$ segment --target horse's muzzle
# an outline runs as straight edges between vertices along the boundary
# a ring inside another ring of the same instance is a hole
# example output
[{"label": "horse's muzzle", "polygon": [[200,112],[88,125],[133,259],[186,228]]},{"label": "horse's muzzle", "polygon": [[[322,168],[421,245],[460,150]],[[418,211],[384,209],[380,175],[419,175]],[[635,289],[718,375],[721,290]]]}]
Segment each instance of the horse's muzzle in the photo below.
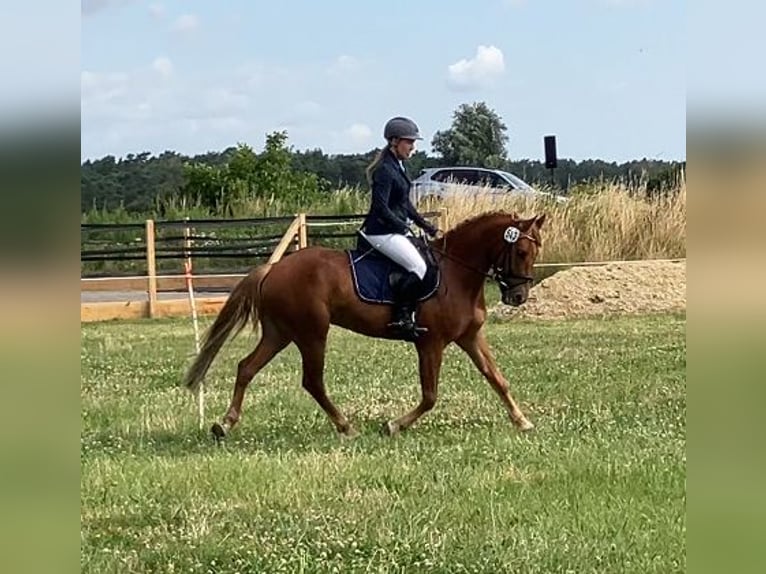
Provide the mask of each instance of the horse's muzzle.
[{"label": "horse's muzzle", "polygon": [[506,290],[501,293],[501,299],[503,303],[508,305],[515,306],[520,306],[526,301],[527,297],[526,290]]}]

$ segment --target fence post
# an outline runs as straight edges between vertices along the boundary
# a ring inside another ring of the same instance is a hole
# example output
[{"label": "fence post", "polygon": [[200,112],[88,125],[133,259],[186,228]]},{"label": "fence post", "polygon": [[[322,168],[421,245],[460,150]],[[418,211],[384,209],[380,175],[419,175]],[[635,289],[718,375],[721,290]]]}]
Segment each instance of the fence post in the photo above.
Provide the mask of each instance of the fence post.
[{"label": "fence post", "polygon": [[292,242],[293,243],[297,235],[299,235],[300,217],[296,216],[290,225],[269,259],[267,263],[272,264],[280,260]]},{"label": "fence post", "polygon": [[298,249],[303,249],[308,246],[307,233],[307,222],[305,213],[299,213],[299,238]]},{"label": "fence post", "polygon": [[147,218],[145,227],[146,241],[146,253],[147,265],[148,287],[149,311],[149,317],[154,318],[156,314],[157,302],[157,283],[156,268],[155,245],[155,229],[153,220]]},{"label": "fence post", "polygon": [[446,232],[449,227],[449,216],[447,207],[442,207],[439,209],[438,224],[439,229],[443,232]]},{"label": "fence post", "polygon": [[[195,297],[194,298],[193,277],[193,268],[191,252],[191,229],[188,225],[189,218],[186,216],[187,225],[184,229],[184,251],[185,257],[184,268],[184,272],[194,331],[195,349],[196,354],[200,354],[200,339]],[[203,379],[197,390],[198,421],[199,429],[202,430],[204,426],[205,413],[204,396],[205,392]]]}]

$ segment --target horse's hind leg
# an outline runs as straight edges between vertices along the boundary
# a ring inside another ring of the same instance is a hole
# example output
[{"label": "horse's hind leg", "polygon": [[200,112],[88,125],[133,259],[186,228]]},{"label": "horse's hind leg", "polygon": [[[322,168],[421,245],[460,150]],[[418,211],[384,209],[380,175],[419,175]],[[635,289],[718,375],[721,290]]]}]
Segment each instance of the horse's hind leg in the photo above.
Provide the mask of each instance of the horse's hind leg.
[{"label": "horse's hind leg", "polygon": [[316,401],[326,413],[335,426],[338,432],[347,437],[351,437],[357,434],[345,416],[338,409],[327,395],[323,379],[326,339],[308,340],[297,342],[303,360],[303,373],[302,384],[304,388]]},{"label": "horse's hind leg", "polygon": [[257,373],[270,362],[270,360],[286,347],[289,342],[286,338],[281,337],[275,332],[264,327],[262,336],[254,351],[239,362],[233,396],[228,410],[221,423],[214,423],[211,430],[215,438],[220,440],[236,425],[240,418],[244,396],[247,387]]},{"label": "horse's hind leg", "polygon": [[511,395],[509,384],[498,368],[483,332],[480,330],[456,341],[459,346],[469,355],[475,365],[501,399],[514,425],[521,431],[527,431],[533,429],[534,425],[527,419]]}]

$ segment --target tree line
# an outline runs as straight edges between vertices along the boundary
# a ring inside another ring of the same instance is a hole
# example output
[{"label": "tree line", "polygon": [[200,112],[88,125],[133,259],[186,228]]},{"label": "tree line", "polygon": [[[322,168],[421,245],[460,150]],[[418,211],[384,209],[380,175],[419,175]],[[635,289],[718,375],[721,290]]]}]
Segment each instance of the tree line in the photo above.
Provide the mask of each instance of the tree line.
[{"label": "tree line", "polygon": [[[169,150],[157,156],[145,152],[118,158],[110,155],[81,163],[81,211],[123,209],[129,212],[143,213],[156,212],[166,203],[190,202],[221,214],[233,211],[236,205],[253,197],[287,199],[296,206],[341,188],[367,189],[365,169],[377,152],[376,148],[360,154],[326,154],[320,148],[298,151],[289,147],[286,132],[267,134],[264,150],[257,154],[250,145],[242,143],[217,152],[188,156]],[[619,182],[654,192],[675,187],[685,167],[684,163],[644,159],[620,163],[597,160],[577,161],[559,158],[557,169],[550,173],[542,160],[530,159],[511,160],[507,154],[507,129],[500,117],[483,102],[462,105],[454,112],[452,126],[446,130],[437,132],[431,142],[435,156],[418,150],[409,161],[407,168],[413,179],[425,168],[452,165],[466,165],[497,168],[512,172],[533,185],[548,186],[567,192],[580,185],[596,181]]]}]

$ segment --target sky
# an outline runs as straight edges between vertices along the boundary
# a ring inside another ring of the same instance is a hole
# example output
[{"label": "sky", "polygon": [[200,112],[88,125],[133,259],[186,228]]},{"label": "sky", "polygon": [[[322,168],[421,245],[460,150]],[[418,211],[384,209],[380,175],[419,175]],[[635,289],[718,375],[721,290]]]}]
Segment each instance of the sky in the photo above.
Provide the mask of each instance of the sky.
[{"label": "sky", "polygon": [[320,149],[326,153],[362,153],[383,145],[382,130],[386,119],[400,114],[416,120],[425,139],[418,146],[430,154],[433,134],[450,127],[454,111],[463,103],[486,102],[508,126],[510,159],[544,159],[543,136],[556,135],[559,157],[623,162],[646,157],[668,161],[686,159],[687,65],[687,11],[683,0],[474,0],[470,3],[439,0],[368,2],[357,0],[228,0],[220,3],[207,0],[81,0],[81,159],[170,150],[188,155],[216,151],[244,142],[261,151],[267,133],[284,129],[294,150]]}]

